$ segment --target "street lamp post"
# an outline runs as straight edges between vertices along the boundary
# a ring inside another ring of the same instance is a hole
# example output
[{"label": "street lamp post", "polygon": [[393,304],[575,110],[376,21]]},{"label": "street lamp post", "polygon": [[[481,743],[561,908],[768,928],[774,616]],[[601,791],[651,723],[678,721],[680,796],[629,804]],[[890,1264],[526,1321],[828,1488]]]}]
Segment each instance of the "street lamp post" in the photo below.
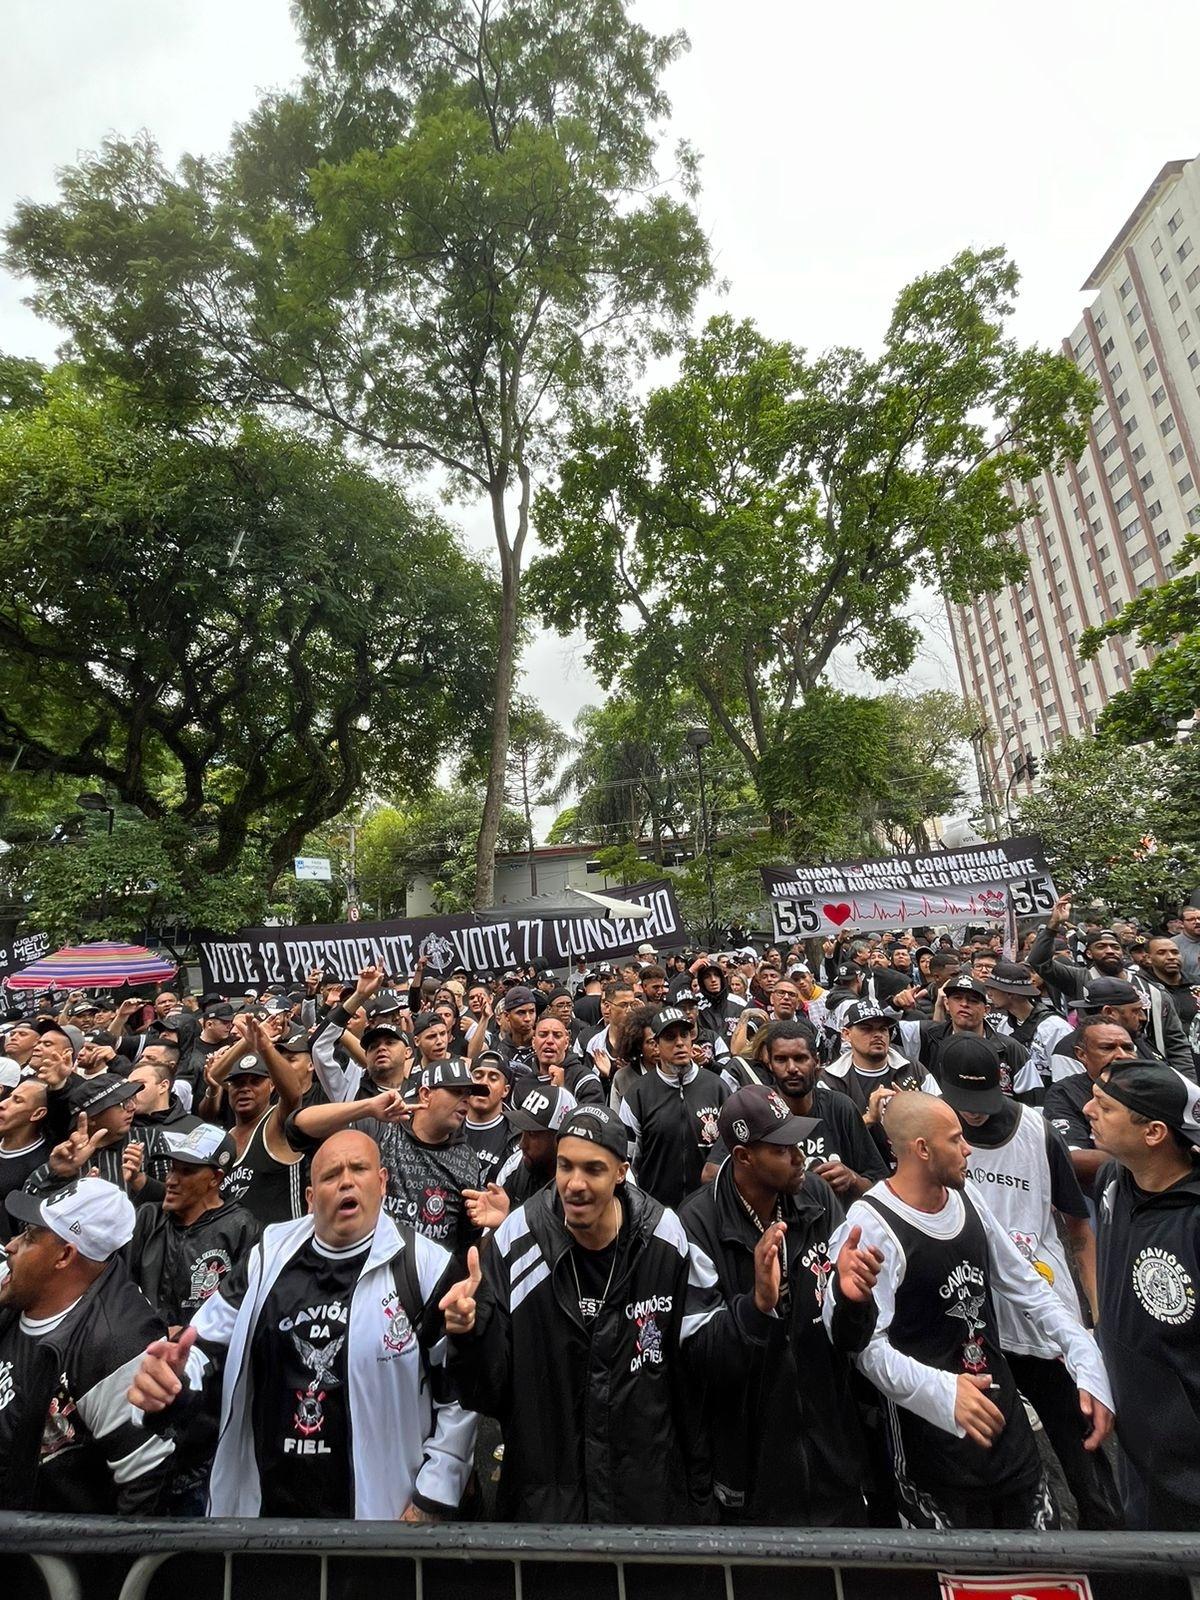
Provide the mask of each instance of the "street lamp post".
[{"label": "street lamp post", "polygon": [[711,851],[711,839],[702,752],[712,741],[711,731],[703,726],[687,729],[685,740],[694,751],[698,769],[699,791],[704,858],[710,917],[708,936],[709,943],[716,938],[716,902]]}]

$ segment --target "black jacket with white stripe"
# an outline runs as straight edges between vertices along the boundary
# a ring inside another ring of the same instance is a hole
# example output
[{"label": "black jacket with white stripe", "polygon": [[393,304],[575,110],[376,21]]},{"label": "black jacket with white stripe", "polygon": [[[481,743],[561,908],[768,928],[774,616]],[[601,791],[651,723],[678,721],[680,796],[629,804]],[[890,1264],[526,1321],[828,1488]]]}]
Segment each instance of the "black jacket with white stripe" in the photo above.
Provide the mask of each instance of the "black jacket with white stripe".
[{"label": "black jacket with white stripe", "polygon": [[474,1332],[452,1340],[450,1370],[465,1406],[500,1420],[506,1444],[496,1513],[504,1520],[612,1524],[678,1524],[710,1520],[710,1478],[694,1394],[681,1359],[680,1344],[690,1326],[721,1309],[719,1291],[692,1279],[687,1239],[676,1215],[630,1184],[617,1189],[625,1215],[614,1275],[596,1319],[584,1325],[570,1259],[572,1242],[553,1183],[508,1216],[484,1256]]}]

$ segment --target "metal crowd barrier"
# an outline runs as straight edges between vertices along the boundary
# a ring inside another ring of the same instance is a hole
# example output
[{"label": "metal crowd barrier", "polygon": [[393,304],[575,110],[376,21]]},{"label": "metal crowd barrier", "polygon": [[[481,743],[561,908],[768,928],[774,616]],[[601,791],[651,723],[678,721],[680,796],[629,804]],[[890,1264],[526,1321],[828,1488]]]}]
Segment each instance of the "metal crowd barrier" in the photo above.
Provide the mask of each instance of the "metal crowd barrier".
[{"label": "metal crowd barrier", "polygon": [[959,1533],[940,1535],[883,1530],[705,1529],[467,1524],[410,1527],[390,1523],[248,1520],[144,1521],[0,1514],[0,1568],[3,1600],[377,1600],[682,1600],[940,1600],[944,1574],[1015,1578],[997,1593],[1015,1596],[1084,1596],[1088,1590],[1065,1587],[1067,1578],[1086,1578],[1094,1600],[1200,1600],[1200,1539],[1180,1534],[1058,1533]]}]

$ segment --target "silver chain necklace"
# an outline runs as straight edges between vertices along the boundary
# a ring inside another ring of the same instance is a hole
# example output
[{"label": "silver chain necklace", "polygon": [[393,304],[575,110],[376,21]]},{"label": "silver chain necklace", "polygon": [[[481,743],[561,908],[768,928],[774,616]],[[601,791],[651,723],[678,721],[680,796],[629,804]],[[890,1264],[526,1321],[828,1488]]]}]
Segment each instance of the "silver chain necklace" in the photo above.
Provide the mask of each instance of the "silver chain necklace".
[{"label": "silver chain necklace", "polygon": [[612,1283],[619,1252],[620,1227],[613,1240],[613,1250],[608,1277],[601,1295],[598,1301],[594,1301],[587,1297],[586,1303],[596,1307],[590,1315],[584,1310],[585,1302],[578,1273],[575,1255],[576,1244],[572,1243],[569,1254],[581,1317],[586,1321],[593,1320],[598,1317],[605,1304]]}]

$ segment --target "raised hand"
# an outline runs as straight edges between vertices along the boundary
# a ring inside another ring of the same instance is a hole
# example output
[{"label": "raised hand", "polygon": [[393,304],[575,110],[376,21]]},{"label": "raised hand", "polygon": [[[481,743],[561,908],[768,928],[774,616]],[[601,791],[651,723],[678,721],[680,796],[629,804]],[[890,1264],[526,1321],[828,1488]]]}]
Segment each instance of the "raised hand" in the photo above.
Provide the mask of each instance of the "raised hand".
[{"label": "raised hand", "polygon": [[509,1214],[511,1202],[506,1191],[499,1184],[489,1183],[483,1191],[466,1189],[462,1191],[466,1211],[470,1220],[476,1227],[494,1230],[500,1226]]},{"label": "raised hand", "polygon": [[183,1387],[182,1375],[186,1366],[188,1355],[197,1338],[196,1329],[186,1326],[175,1343],[167,1339],[155,1341],[146,1350],[128,1393],[128,1398],[132,1405],[143,1412],[155,1413],[163,1411],[177,1398]]},{"label": "raised hand", "polygon": [[356,980],[356,991],[361,999],[367,999],[375,995],[382,986],[385,974],[382,967],[369,965],[362,968]]},{"label": "raised hand", "polygon": [[145,1148],[143,1144],[136,1142],[131,1142],[126,1145],[122,1155],[122,1174],[126,1187],[137,1186],[136,1181],[141,1174],[145,1156]]},{"label": "raised hand", "polygon": [[83,1169],[94,1153],[109,1137],[103,1127],[89,1135],[88,1118],[86,1113],[80,1113],[75,1128],[66,1139],[53,1148],[47,1162],[54,1176],[66,1179],[74,1178]]},{"label": "raised hand", "polygon": [[838,1291],[844,1300],[865,1304],[871,1299],[883,1262],[883,1253],[874,1246],[861,1247],[861,1228],[856,1226],[851,1229],[838,1253],[835,1264],[838,1280]]},{"label": "raised hand", "polygon": [[476,1297],[482,1278],[478,1248],[472,1246],[468,1252],[468,1277],[453,1286],[440,1301],[439,1308],[444,1314],[447,1333],[458,1336],[469,1335],[474,1329],[476,1313]]},{"label": "raised hand", "polygon": [[782,1283],[784,1244],[787,1227],[785,1222],[775,1221],[767,1228],[760,1238],[754,1252],[754,1302],[757,1309],[764,1314],[773,1311],[778,1304]]}]

